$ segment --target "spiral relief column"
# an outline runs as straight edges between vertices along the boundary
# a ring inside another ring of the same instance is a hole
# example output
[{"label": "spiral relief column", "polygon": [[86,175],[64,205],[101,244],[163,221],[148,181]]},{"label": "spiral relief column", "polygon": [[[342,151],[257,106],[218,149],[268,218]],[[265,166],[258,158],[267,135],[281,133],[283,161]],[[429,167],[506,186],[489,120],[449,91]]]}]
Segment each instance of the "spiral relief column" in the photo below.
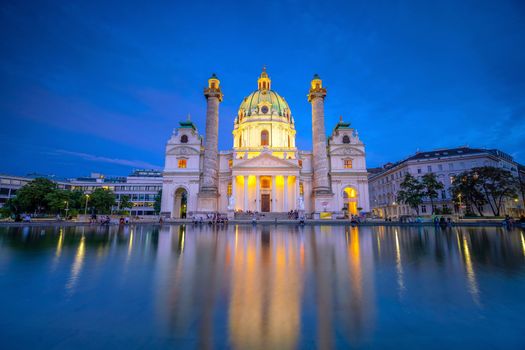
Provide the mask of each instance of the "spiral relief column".
[{"label": "spiral relief column", "polygon": [[218,153],[218,135],[219,113],[219,104],[222,100],[223,96],[220,86],[220,81],[214,73],[208,81],[208,87],[203,91],[207,101],[205,146],[204,150],[202,174],[199,192],[199,211],[208,212],[213,212],[218,210],[218,168],[219,164]]},{"label": "spiral relief column", "polygon": [[312,166],[313,164],[313,186],[314,208],[315,212],[333,211],[332,204],[333,195],[330,184],[329,175],[329,166],[327,152],[327,141],[324,120],[324,99],[326,95],[326,90],[322,85],[322,81],[316,73],[311,81],[311,85],[308,96],[308,100],[312,106],[312,131],[313,153]]}]

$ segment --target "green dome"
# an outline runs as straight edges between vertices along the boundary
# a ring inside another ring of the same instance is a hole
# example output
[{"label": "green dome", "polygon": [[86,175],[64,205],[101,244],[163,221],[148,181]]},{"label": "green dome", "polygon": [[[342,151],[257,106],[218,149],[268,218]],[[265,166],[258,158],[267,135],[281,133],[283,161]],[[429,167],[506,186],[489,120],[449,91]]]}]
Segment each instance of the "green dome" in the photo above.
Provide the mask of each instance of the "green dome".
[{"label": "green dome", "polygon": [[282,116],[291,115],[290,109],[286,101],[276,92],[272,90],[256,90],[246,97],[243,100],[239,108],[239,113],[245,116],[272,114],[276,114]]}]

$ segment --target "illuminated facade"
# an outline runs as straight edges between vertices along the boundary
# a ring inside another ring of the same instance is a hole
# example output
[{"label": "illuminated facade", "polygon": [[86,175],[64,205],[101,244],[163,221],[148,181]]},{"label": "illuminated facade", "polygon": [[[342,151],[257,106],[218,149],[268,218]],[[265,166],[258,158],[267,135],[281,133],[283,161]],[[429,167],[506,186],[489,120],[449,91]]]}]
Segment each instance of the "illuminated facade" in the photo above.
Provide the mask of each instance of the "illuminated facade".
[{"label": "illuminated facade", "polygon": [[264,69],[257,81],[257,89],[242,100],[233,127],[233,149],[226,151],[218,151],[218,129],[219,107],[222,97],[219,79],[213,74],[204,93],[207,100],[206,135],[205,143],[192,121],[181,122],[167,143],[163,184],[162,215],[172,218],[182,218],[216,212],[232,214],[236,212],[283,213],[295,210],[317,217],[328,212],[334,218],[343,214],[345,208],[352,214],[369,211],[368,186],[364,145],[359,138],[357,131],[341,119],[328,139],[324,130],[324,99],[327,91],[322,85],[322,80],[316,75],[312,81],[307,100],[312,104],[312,129],[313,151],[301,151],[296,148],[295,138],[296,134],[295,121],[288,103],[272,87],[272,81]]}]

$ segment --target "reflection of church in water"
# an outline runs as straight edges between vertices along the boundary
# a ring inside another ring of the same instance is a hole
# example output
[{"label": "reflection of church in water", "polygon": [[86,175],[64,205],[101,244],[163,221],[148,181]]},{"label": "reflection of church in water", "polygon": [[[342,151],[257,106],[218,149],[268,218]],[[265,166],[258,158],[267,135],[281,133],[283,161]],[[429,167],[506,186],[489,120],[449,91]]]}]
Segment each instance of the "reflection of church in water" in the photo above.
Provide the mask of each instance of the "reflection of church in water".
[{"label": "reflection of church in water", "polygon": [[208,80],[208,87],[203,91],[207,101],[206,128],[206,143],[190,120],[181,123],[167,143],[165,163],[162,206],[162,214],[167,217],[177,218],[184,217],[189,213],[197,215],[212,212],[231,213],[235,211],[286,212],[294,209],[319,216],[321,212],[341,213],[344,208],[353,214],[363,211],[369,211],[368,187],[364,146],[353,128],[341,119],[327,140],[324,123],[324,100],[327,92],[317,74],[311,82],[308,99],[312,106],[312,141],[313,151],[301,151],[296,148],[295,139],[296,131],[294,118],[286,100],[271,88],[271,80],[264,69],[258,80],[258,89],[243,99],[234,122],[233,135],[233,150],[218,152],[219,104],[223,97],[218,78],[214,75]]}]

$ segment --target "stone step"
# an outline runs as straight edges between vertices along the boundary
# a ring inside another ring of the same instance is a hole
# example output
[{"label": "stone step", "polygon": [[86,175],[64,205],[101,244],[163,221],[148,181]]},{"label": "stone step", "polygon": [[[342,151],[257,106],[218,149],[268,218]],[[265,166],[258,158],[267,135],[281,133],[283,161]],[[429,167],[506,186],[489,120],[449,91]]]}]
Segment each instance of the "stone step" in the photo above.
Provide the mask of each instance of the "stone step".
[{"label": "stone step", "polygon": [[[288,213],[286,212],[261,212],[257,213],[257,219],[272,220],[276,219],[280,220],[284,220],[289,219]],[[235,214],[235,219],[246,220],[251,220],[255,214],[251,213],[244,213],[238,212],[236,213]]]}]

